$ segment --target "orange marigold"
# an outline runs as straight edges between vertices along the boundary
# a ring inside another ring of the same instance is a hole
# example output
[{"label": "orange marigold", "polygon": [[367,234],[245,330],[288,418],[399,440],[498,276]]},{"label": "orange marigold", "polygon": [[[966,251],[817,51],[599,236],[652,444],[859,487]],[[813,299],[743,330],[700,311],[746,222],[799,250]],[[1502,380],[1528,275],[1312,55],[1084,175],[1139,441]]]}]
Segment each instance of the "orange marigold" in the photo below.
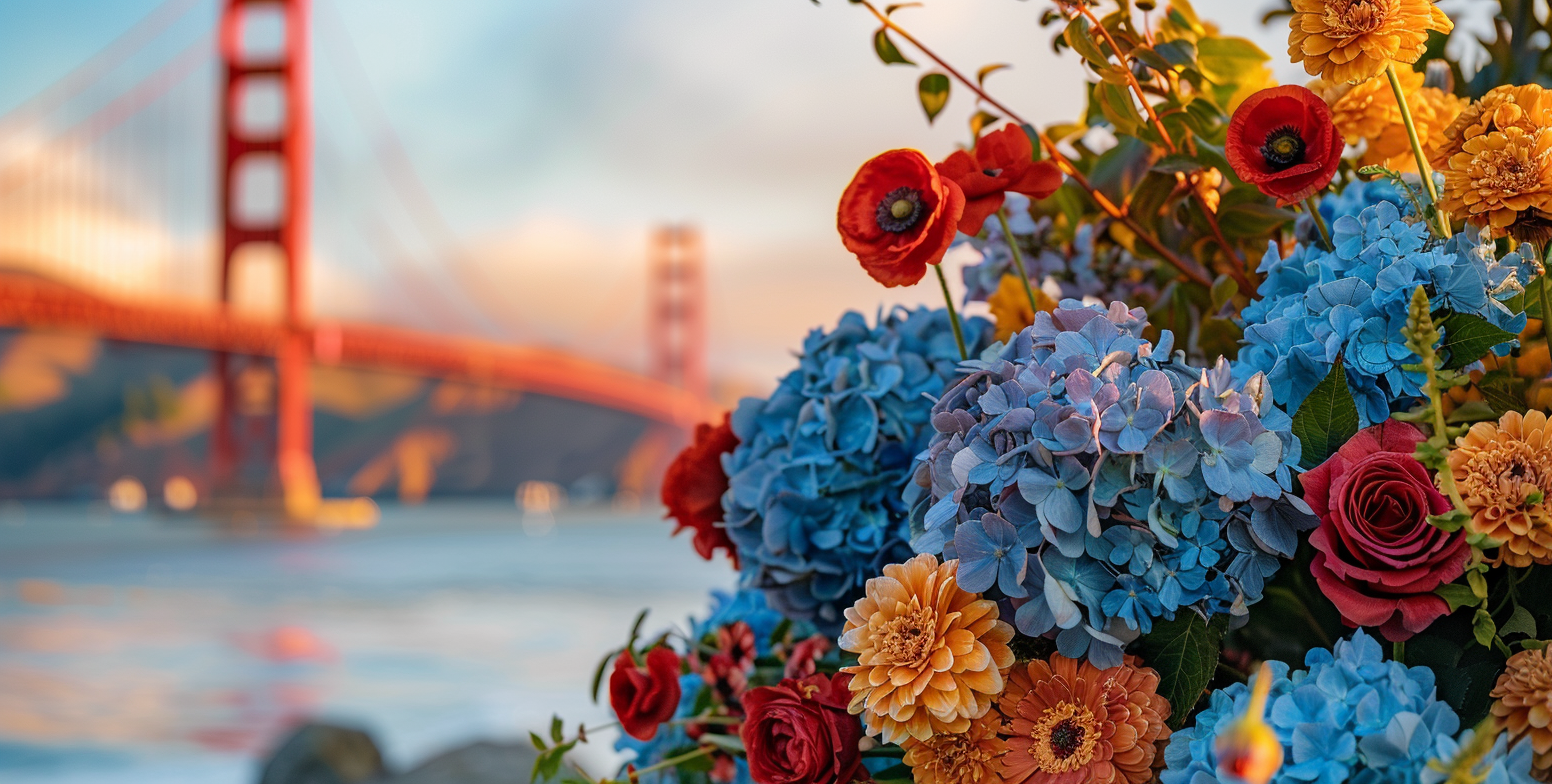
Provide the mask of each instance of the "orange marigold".
[{"label": "orange marigold", "polygon": [[1492,237],[1510,233],[1522,241],[1540,242],[1552,235],[1552,126],[1528,132],[1518,126],[1466,140],[1461,152],[1451,156],[1440,206],[1447,211],[1465,216],[1472,224],[1486,228]]},{"label": "orange marigold", "polygon": [[996,704],[1009,734],[1008,752],[1004,759],[1004,784],[1145,784],[1164,763],[1161,747],[1171,734],[1165,723],[1172,709],[1167,700],[1156,692],[1160,680],[1157,671],[1141,666],[1136,656],[1127,656],[1123,664],[1103,671],[1086,661],[1053,654],[1049,662],[1035,660],[1015,667],[1008,676],[1008,687]]},{"label": "orange marigold", "polygon": [[[1310,86],[1331,105],[1333,121],[1348,143],[1353,146],[1366,141],[1366,148],[1358,164],[1362,166],[1379,165],[1400,171],[1416,172],[1416,164],[1401,114],[1388,78],[1378,75],[1356,85],[1334,84],[1320,81]],[[1437,88],[1424,86],[1424,73],[1402,68],[1398,73],[1420,139],[1429,158],[1446,143],[1444,131],[1467,104],[1465,100]]]},{"label": "orange marigold", "polygon": [[1428,33],[1432,29],[1448,34],[1454,26],[1447,16],[1429,0],[1293,0],[1294,13],[1290,20],[1289,55],[1293,62],[1303,62],[1307,72],[1331,81],[1355,83],[1382,73],[1390,61],[1409,64],[1416,62],[1425,50]]},{"label": "orange marigold", "polygon": [[925,740],[908,739],[902,744],[905,750],[903,762],[911,768],[915,784],[996,784],[1001,781],[1001,760],[1007,749],[1007,744],[998,734],[1001,727],[997,713],[989,711],[985,716],[972,721],[967,732],[939,734]]},{"label": "orange marigold", "polygon": [[838,646],[859,656],[859,664],[841,669],[852,674],[850,713],[862,714],[869,733],[881,736],[885,742],[898,743],[909,737],[924,741],[938,733],[962,733],[969,730],[971,721],[985,715],[1005,684],[1001,672],[1015,662],[1008,644],[1014,633],[1011,625],[1000,619],[996,602],[957,587],[957,559],[940,564],[931,554],[921,554],[904,563],[884,566],[883,576],[867,580],[864,596],[845,612],[846,621]]},{"label": "orange marigold", "polygon": [[1471,530],[1500,542],[1499,559],[1512,566],[1521,567],[1533,564],[1552,564],[1552,506],[1547,503],[1547,492],[1552,489],[1552,441],[1549,437],[1546,414],[1535,410],[1523,415],[1510,410],[1497,422],[1479,422],[1458,439],[1448,458],[1454,479],[1472,517],[1468,524]]},{"label": "orange marigold", "polygon": [[1490,696],[1495,699],[1490,711],[1507,729],[1513,742],[1531,744],[1534,755],[1531,774],[1543,782],[1552,777],[1552,720],[1552,649],[1543,648],[1539,650],[1524,650],[1510,657]]}]

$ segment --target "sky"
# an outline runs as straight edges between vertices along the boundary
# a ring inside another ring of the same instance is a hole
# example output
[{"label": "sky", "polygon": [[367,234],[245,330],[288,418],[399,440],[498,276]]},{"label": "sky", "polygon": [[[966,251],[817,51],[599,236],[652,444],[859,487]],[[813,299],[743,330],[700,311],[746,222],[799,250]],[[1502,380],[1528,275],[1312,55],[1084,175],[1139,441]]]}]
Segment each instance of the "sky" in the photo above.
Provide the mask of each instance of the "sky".
[{"label": "sky", "polygon": [[[932,126],[916,103],[914,85],[924,69],[880,64],[871,49],[874,22],[864,9],[841,0],[413,0],[313,0],[314,100],[318,119],[312,307],[322,317],[361,319],[555,345],[632,368],[645,367],[645,273],[648,233],[663,222],[690,221],[704,232],[708,267],[711,366],[727,390],[762,391],[794,364],[790,356],[810,328],[832,324],[848,307],[871,315],[882,306],[940,302],[932,276],[912,288],[885,289],[872,282],[841,246],[833,226],[836,200],[858,165],[884,149],[913,146],[938,159],[966,140],[973,103],[961,88]],[[1068,120],[1080,113],[1084,78],[1074,56],[1054,57],[1038,0],[927,0],[895,17],[965,72],[996,62],[1014,66],[989,78],[990,91],[1039,124]],[[163,3],[159,0],[8,0],[0,5],[0,145],[9,131],[3,116],[86,60]],[[132,159],[212,158],[208,75],[169,93],[194,108],[122,145]],[[200,296],[210,289],[209,188],[199,183],[176,201],[199,218],[176,266],[160,268],[157,284]],[[1200,0],[1199,13],[1263,45],[1283,81],[1303,81],[1284,53],[1286,32],[1258,24],[1271,0]],[[133,66],[145,72],[200,37],[215,17],[216,0],[189,0],[196,8]],[[442,219],[419,225],[385,174],[384,160],[400,160],[412,171]],[[8,205],[0,194],[0,230]]]}]

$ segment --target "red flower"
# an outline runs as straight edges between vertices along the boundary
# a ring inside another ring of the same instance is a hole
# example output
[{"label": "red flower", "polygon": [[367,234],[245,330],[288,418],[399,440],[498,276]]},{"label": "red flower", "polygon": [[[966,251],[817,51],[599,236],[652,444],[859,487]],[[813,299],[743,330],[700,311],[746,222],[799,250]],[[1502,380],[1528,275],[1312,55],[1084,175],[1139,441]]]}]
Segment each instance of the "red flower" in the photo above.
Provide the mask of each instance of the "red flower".
[{"label": "red flower", "polygon": [[681,689],[679,684],[680,660],[675,652],[665,647],[657,647],[646,654],[646,670],[638,667],[630,651],[626,651],[616,658],[609,684],[611,706],[618,718],[623,729],[631,736],[641,740],[649,740],[654,737],[659,726],[674,716],[681,697]]},{"label": "red flower", "polygon": [[963,191],[966,201],[964,212],[958,223],[958,231],[970,235],[979,233],[985,221],[1003,205],[1005,192],[1012,191],[1037,199],[1045,198],[1062,185],[1062,176],[1057,166],[1049,161],[1035,161],[1032,141],[1020,126],[1008,125],[979,139],[972,152],[956,151],[935,167],[942,177],[954,181]]},{"label": "red flower", "polygon": [[1421,631],[1449,611],[1446,602],[1432,591],[1462,575],[1471,550],[1460,533],[1449,533],[1428,523],[1427,515],[1444,513],[1452,507],[1448,499],[1437,491],[1424,466],[1412,454],[1424,435],[1410,424],[1389,420],[1357,433],[1335,455],[1302,476],[1304,498],[1322,520],[1309,541],[1316,550],[1311,569],[1322,591],[1336,606],[1346,624],[1353,626],[1378,626],[1387,640],[1402,641]]},{"label": "red flower", "polygon": [[718,645],[720,651],[727,654],[739,670],[747,670],[753,667],[756,659],[756,643],[753,631],[747,623],[741,620],[722,627],[717,631]]},{"label": "red flower", "polygon": [[1225,154],[1235,173],[1244,181],[1255,185],[1266,195],[1276,198],[1280,207],[1295,203],[1323,189],[1335,176],[1344,148],[1343,138],[1333,123],[1329,107],[1317,94],[1302,86],[1286,85],[1262,90],[1246,99],[1233,114],[1227,132]]},{"label": "red flower", "polygon": [[745,697],[746,719],[741,734],[747,754],[751,779],[758,784],[849,784],[860,771],[860,753],[858,744],[863,735],[859,719],[846,711],[851,697],[848,673],[831,676],[815,674],[801,680],[785,679],[777,685],[752,689]]},{"label": "red flower", "polygon": [[721,456],[734,450],[739,442],[731,428],[729,415],[725,414],[722,422],[715,427],[706,423],[697,424],[693,442],[676,457],[665,473],[661,492],[662,500],[668,510],[667,517],[676,520],[675,535],[686,529],[694,530],[693,544],[697,554],[710,561],[718,548],[725,551],[736,569],[739,565],[737,551],[722,524],[725,515],[720,500],[730,484],[721,464]]},{"label": "red flower", "polygon": [[948,249],[965,208],[964,194],[955,182],[941,177],[928,159],[917,150],[902,149],[885,152],[863,164],[843,193],[838,210],[838,226],[845,248],[854,253],[867,273],[886,287],[912,285],[921,280],[928,264],[938,264]]},{"label": "red flower", "polygon": [[831,639],[820,634],[815,634],[794,645],[784,667],[784,678],[802,678],[816,673],[816,660],[829,651],[832,645]]}]

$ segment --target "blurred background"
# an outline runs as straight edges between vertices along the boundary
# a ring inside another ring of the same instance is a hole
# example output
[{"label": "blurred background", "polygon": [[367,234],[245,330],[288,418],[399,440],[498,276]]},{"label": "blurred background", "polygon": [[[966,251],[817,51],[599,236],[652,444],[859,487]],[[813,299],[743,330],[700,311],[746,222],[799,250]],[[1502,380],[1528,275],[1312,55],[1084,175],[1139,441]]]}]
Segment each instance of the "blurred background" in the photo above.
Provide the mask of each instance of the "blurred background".
[{"label": "blurred background", "polygon": [[[428,770],[440,755],[478,741],[509,781],[527,781],[519,741],[558,711],[572,720],[604,720],[587,695],[593,668],[644,605],[664,624],[705,609],[708,591],[737,581],[726,562],[702,563],[661,518],[656,482],[691,427],[774,385],[808,328],[834,323],[841,312],[939,301],[935,286],[882,290],[846,255],[833,230],[835,200],[859,163],[887,147],[914,146],[937,158],[966,140],[967,96],[930,127],[913,97],[917,70],[880,66],[871,48],[872,17],[841,0],[239,0],[0,0],[0,781],[250,783],[293,728],[312,720],[367,732],[391,771]],[[988,85],[1005,101],[1046,123],[1078,117],[1086,88],[1076,58],[1053,56],[1038,2],[934,0],[899,17],[962,69],[1010,62]],[[1285,59],[1282,27],[1262,28],[1258,2],[1201,1],[1198,12],[1268,50],[1280,80],[1304,81]],[[598,772],[615,763],[604,737],[587,751]]]}]

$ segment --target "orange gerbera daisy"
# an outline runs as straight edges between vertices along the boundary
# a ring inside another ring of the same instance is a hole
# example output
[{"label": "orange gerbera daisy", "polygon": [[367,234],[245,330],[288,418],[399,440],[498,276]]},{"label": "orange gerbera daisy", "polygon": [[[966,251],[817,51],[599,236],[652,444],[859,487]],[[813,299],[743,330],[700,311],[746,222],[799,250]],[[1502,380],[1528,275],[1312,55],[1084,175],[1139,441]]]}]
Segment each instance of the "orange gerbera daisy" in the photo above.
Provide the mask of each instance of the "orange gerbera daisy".
[{"label": "orange gerbera daisy", "polygon": [[1004,685],[1001,671],[1013,665],[1014,657],[1008,645],[1014,628],[1000,619],[996,602],[957,587],[957,559],[940,564],[932,554],[921,554],[904,563],[884,566],[883,576],[866,581],[865,595],[845,611],[846,622],[838,644],[842,649],[859,655],[859,665],[841,668],[852,675],[850,712],[863,715],[869,734],[880,735],[885,742],[898,743],[909,737],[924,741],[938,733],[965,733],[972,720],[984,716]]},{"label": "orange gerbera daisy", "polygon": [[1549,706],[1552,702],[1552,649],[1522,650],[1509,658],[1490,695],[1495,700],[1490,711],[1508,731],[1514,743],[1531,743],[1534,754],[1531,774],[1544,782],[1552,777],[1552,728],[1549,724]]},{"label": "orange gerbera daisy", "polygon": [[911,768],[915,784],[999,784],[1001,771],[1001,760],[1007,749],[1007,744],[998,734],[1001,727],[998,714],[989,711],[986,715],[971,722],[968,730],[963,733],[937,734],[926,740],[908,739],[902,744],[905,750],[903,762]]},{"label": "orange gerbera daisy", "polygon": [[1008,751],[1003,761],[1005,784],[1143,784],[1151,780],[1164,761],[1160,749],[1171,733],[1165,723],[1172,709],[1167,700],[1156,692],[1160,678],[1155,670],[1141,666],[1136,656],[1127,656],[1123,664],[1103,671],[1088,662],[1053,654],[1049,663],[1037,660],[1015,667],[1009,674],[1007,688],[996,705],[1005,722],[1005,731],[1009,732]]},{"label": "orange gerbera daisy", "polygon": [[1292,0],[1294,13],[1290,20],[1289,55],[1293,62],[1303,62],[1307,72],[1331,81],[1354,83],[1382,73],[1391,61],[1408,64],[1416,62],[1425,50],[1428,33],[1432,29],[1448,34],[1454,27],[1448,17],[1429,0]]},{"label": "orange gerbera daisy", "polygon": [[1547,416],[1538,410],[1522,415],[1510,410],[1497,422],[1479,422],[1458,439],[1448,458],[1455,482],[1471,515],[1470,529],[1500,542],[1499,557],[1507,564],[1518,567],[1552,563],[1552,505],[1547,502],[1547,492],[1552,489],[1552,441],[1549,437]]}]

